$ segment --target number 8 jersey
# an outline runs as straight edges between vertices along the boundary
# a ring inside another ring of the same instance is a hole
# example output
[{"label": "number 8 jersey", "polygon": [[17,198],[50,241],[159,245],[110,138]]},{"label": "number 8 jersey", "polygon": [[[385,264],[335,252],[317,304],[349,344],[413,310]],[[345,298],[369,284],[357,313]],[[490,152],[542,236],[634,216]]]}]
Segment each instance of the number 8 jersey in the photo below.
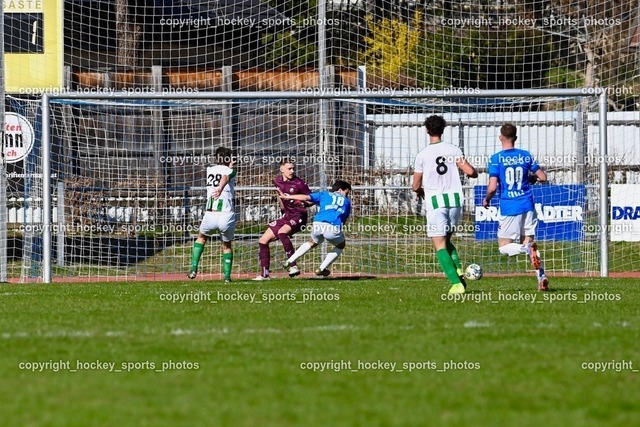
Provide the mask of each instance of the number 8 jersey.
[{"label": "number 8 jersey", "polygon": [[[216,165],[207,167],[207,181],[206,185],[207,189],[207,199],[206,210],[212,212],[234,212],[233,200],[235,191],[235,178],[236,172],[232,169],[225,165]],[[229,176],[229,181],[218,198],[213,198],[213,193],[217,188],[223,176]]]},{"label": "number 8 jersey", "polygon": [[422,187],[425,193],[425,203],[427,211],[442,208],[457,207],[461,207],[463,203],[463,194],[459,171],[455,161],[463,158],[463,154],[459,147],[440,141],[442,142],[431,143],[421,151],[416,157],[414,168],[414,172],[422,173]]}]

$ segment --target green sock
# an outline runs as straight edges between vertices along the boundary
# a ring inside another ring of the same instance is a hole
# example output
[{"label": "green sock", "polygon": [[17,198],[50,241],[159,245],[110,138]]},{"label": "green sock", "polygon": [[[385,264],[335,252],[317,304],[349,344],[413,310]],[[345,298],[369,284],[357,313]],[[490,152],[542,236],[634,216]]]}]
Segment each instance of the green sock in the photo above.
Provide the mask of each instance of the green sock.
[{"label": "green sock", "polygon": [[458,275],[456,269],[454,262],[446,249],[438,250],[436,254],[440,264],[445,274],[453,285],[461,283]]},{"label": "green sock", "polygon": [[196,242],[195,242],[193,246],[192,256],[191,269],[193,270],[197,270],[200,258],[203,252],[204,248],[204,244]]},{"label": "green sock", "polygon": [[231,274],[232,267],[233,261],[233,253],[223,253],[223,262],[222,266],[223,272],[225,278],[230,278]]},{"label": "green sock", "polygon": [[456,247],[449,241],[447,244],[446,248],[453,262],[459,276],[462,273],[460,260],[458,254]]}]

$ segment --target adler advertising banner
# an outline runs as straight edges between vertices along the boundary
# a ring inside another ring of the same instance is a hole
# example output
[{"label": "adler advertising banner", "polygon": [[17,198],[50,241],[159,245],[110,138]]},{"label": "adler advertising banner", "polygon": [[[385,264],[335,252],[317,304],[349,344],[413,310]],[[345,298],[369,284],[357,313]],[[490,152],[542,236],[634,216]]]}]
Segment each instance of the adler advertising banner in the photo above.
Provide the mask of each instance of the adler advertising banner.
[{"label": "adler advertising banner", "polygon": [[[583,214],[585,207],[586,190],[584,185],[534,185],[532,188],[535,206],[539,222],[536,236],[536,240],[550,240],[573,241],[581,240],[584,232],[584,218]],[[487,186],[474,186],[475,212],[475,240],[496,240],[499,214],[499,199],[497,195],[491,200],[491,206],[487,209],[482,206],[482,201],[486,193]]]}]

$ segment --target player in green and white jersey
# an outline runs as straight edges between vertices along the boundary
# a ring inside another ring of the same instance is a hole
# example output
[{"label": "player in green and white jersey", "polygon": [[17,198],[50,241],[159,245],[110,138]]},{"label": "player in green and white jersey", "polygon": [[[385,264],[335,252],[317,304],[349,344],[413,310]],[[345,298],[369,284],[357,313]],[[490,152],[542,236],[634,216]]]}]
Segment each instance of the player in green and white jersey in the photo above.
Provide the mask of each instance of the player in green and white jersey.
[{"label": "player in green and white jersey", "polygon": [[221,236],[223,256],[222,267],[225,283],[231,282],[231,272],[233,261],[233,255],[232,242],[234,238],[236,221],[234,206],[235,178],[236,173],[233,167],[234,163],[231,150],[220,146],[215,153],[217,165],[207,167],[207,196],[206,211],[199,228],[199,235],[193,246],[191,269],[188,275],[189,279],[194,279],[197,275],[199,261],[209,237],[215,232],[219,232]]},{"label": "player in green and white jersey", "polygon": [[439,263],[452,285],[449,293],[465,293],[465,284],[457,249],[450,240],[462,214],[462,208],[464,200],[459,170],[469,176],[474,178],[478,176],[476,169],[465,158],[460,148],[452,144],[442,141],[442,136],[447,122],[440,116],[432,115],[425,120],[425,125],[429,138],[429,145],[419,152],[415,161],[412,188],[417,194],[418,198],[423,198],[426,208],[427,230],[427,236],[431,238],[434,245]]}]

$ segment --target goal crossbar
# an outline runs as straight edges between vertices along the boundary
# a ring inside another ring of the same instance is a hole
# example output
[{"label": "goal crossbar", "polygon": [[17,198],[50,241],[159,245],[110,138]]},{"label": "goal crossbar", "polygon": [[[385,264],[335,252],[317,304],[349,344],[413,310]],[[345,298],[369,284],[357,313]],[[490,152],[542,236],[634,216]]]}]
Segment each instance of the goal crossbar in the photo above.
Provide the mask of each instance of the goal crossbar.
[{"label": "goal crossbar", "polygon": [[[399,98],[404,99],[420,98],[441,99],[480,98],[518,98],[529,97],[533,98],[552,97],[593,97],[598,99],[599,153],[603,158],[607,156],[607,93],[605,88],[580,88],[576,89],[486,90],[474,90],[470,91],[446,90],[437,91],[412,89],[400,90],[358,90],[312,89],[296,92],[196,92],[187,94],[172,92],[162,93],[156,92],[95,90],[91,92],[78,92],[46,93],[42,95],[42,158],[43,180],[43,201],[42,234],[43,249],[42,281],[49,284],[52,280],[52,235],[51,212],[52,203],[51,184],[51,103],[57,100],[137,100],[170,99],[209,100],[284,100],[311,99],[325,101],[387,99]],[[598,223],[602,230],[607,229],[609,206],[608,197],[607,162],[600,162],[599,167],[599,212]],[[608,233],[600,233],[600,277],[607,277],[609,273],[608,256]]]}]

